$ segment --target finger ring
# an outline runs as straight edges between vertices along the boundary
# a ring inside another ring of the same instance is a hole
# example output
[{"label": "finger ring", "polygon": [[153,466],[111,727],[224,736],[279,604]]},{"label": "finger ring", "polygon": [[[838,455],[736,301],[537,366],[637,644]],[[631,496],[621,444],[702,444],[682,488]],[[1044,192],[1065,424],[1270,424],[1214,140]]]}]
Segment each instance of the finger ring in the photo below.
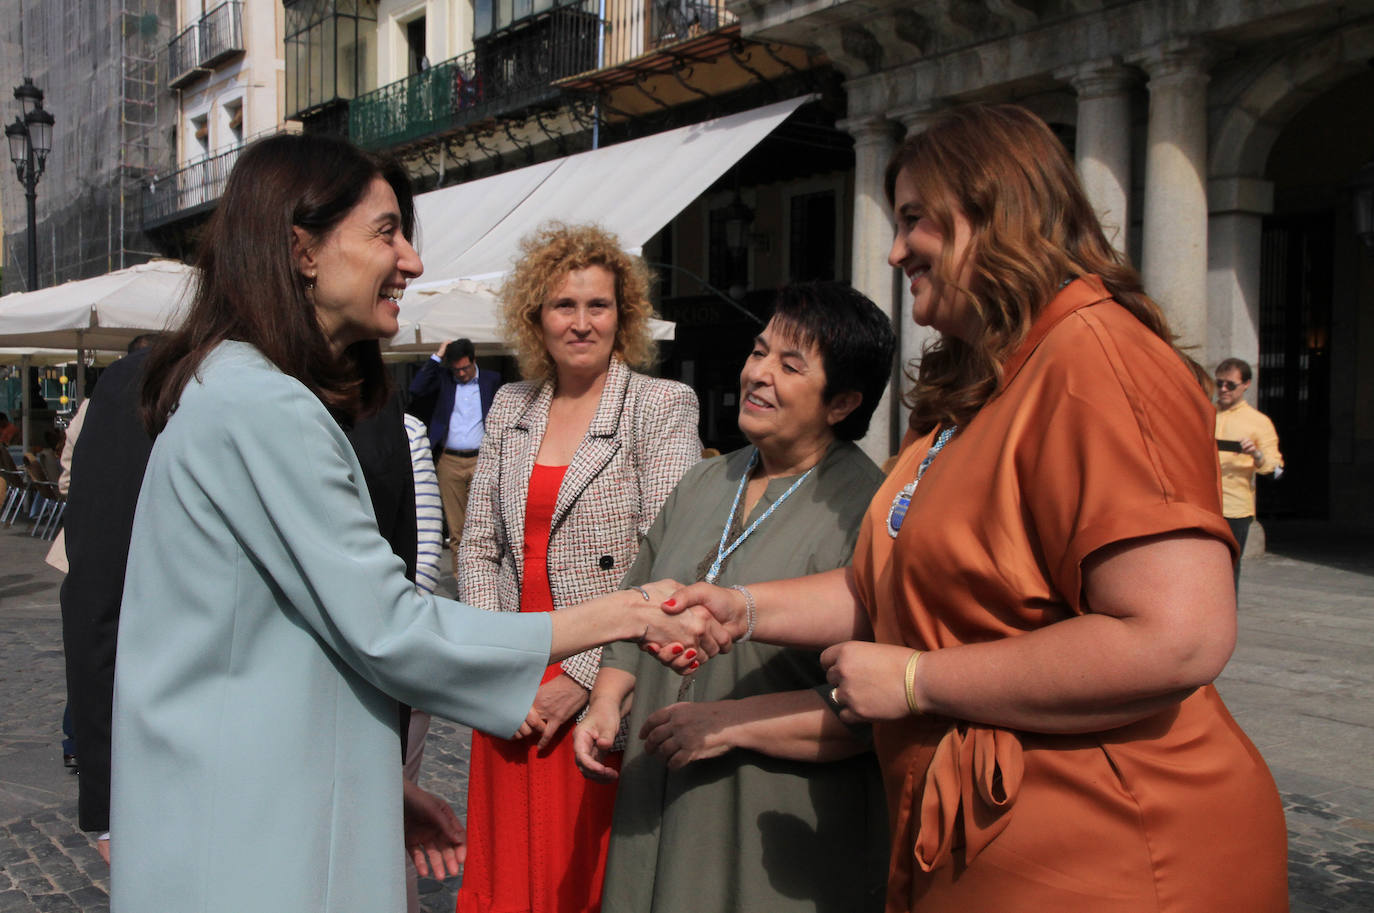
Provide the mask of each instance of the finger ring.
[{"label": "finger ring", "polygon": [[838,696],[838,687],[836,686],[831,689],[829,697],[832,703],[839,706],[843,706]]}]

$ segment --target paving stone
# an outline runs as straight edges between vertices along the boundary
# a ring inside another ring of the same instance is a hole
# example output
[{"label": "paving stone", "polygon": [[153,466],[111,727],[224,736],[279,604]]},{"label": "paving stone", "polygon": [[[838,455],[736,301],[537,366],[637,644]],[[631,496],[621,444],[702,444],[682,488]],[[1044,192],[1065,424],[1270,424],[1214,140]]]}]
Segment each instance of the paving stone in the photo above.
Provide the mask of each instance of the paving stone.
[{"label": "paving stone", "polygon": [[28,895],[16,890],[7,890],[0,893],[0,913],[27,913],[34,909]]},{"label": "paving stone", "polygon": [[64,894],[49,894],[32,897],[34,908],[41,913],[80,913],[80,909],[71,898]]}]

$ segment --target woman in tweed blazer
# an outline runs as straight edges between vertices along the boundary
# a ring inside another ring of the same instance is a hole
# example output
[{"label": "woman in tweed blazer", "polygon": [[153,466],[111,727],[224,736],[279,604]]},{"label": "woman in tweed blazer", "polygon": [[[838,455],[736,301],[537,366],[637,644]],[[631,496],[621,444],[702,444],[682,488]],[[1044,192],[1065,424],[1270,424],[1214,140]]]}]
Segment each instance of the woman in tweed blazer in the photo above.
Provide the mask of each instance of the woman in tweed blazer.
[{"label": "woman in tweed blazer", "polygon": [[[630,369],[650,365],[654,352],[649,330],[648,272],[642,261],[622,252],[615,238],[598,228],[552,225],[526,240],[524,255],[503,291],[505,327],[527,380],[500,389],[490,411],[472,487],[459,555],[459,597],[492,612],[561,609],[617,588],[658,510],[685,471],[701,457],[696,394],[683,384],[647,377]],[[613,804],[613,785],[582,783],[573,765],[569,721],[583,708],[599,669],[600,649],[572,656],[548,672],[525,723],[511,741],[475,735],[469,791],[469,852],[457,908],[460,912],[514,909],[563,913],[599,909],[601,877]]]}]

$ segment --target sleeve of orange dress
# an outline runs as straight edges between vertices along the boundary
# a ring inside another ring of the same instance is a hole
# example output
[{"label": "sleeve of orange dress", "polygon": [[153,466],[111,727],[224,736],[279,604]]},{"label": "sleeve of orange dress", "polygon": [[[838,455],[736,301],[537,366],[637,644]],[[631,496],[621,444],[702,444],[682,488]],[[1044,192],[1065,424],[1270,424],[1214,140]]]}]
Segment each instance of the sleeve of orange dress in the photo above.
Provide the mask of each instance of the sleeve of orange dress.
[{"label": "sleeve of orange dress", "polygon": [[1193,529],[1232,543],[1220,510],[1220,475],[1213,440],[1213,411],[1197,383],[1178,355],[1117,304],[1108,302],[1070,315],[1044,341],[1023,369],[1036,376],[1032,421],[1039,425],[1038,433],[1025,437],[1018,462],[1024,501],[1048,571],[1061,595],[1076,613],[1089,610],[1082,602],[1082,565],[1087,556],[1112,542]]}]

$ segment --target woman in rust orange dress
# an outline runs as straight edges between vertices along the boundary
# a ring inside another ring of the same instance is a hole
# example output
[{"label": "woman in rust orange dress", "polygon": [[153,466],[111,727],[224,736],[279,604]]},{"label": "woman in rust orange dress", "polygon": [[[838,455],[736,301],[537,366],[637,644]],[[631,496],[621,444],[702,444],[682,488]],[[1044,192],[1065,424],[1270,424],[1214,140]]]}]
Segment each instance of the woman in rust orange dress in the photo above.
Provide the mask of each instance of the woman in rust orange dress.
[{"label": "woman in rust orange dress", "polygon": [[1107,241],[1065,151],[1042,122],[1021,108],[973,106],[954,110],[900,148],[887,172],[898,231],[888,260],[910,278],[915,321],[941,333],[919,365],[909,441],[866,516],[850,569],[750,587],[752,596],[699,584],[675,594],[674,605],[706,604],[733,631],[742,633],[753,616],[753,639],[792,645],[832,644],[822,658],[845,718],[872,720],[894,827],[887,910],[1053,910],[1057,913],[1161,913],[1287,910],[1286,833],[1277,790],[1264,763],[1210,685],[1234,649],[1236,618],[1231,569],[1235,547],[1221,512],[1212,410],[1189,361],[1174,345],[1164,316]]}]

